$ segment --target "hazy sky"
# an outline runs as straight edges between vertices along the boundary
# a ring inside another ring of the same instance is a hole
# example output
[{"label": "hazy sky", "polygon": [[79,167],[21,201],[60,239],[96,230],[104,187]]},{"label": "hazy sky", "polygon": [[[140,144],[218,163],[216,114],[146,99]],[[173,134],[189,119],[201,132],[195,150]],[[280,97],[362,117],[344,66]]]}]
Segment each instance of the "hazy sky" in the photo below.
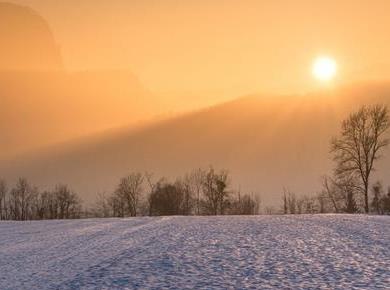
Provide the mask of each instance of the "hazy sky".
[{"label": "hazy sky", "polygon": [[385,78],[390,74],[390,16],[390,0],[315,1],[311,0],[233,1],[211,0],[141,0],[15,0],[11,2],[30,6],[40,13],[49,23],[61,48],[65,65],[69,69],[114,68],[131,69],[152,91],[187,91],[193,93],[216,90],[230,96],[260,91],[290,93],[303,92],[313,89],[318,85],[309,73],[312,61],[317,55],[326,54],[335,57],[339,66],[339,82],[351,82],[362,79]]},{"label": "hazy sky", "polygon": [[[0,159],[10,159],[11,168],[4,167],[0,173],[13,178],[23,173],[24,159],[14,159],[15,155],[31,151],[33,158],[41,159],[39,152],[49,152],[40,169],[33,164],[25,167],[26,177],[31,173],[43,184],[62,180],[77,187],[81,192],[101,190],[107,181],[99,176],[110,178],[111,185],[128,169],[157,172],[167,175],[210,164],[240,172],[239,183],[251,190],[257,188],[269,193],[281,191],[281,183],[292,185],[298,190],[311,188],[307,184],[308,174],[311,181],[328,171],[328,143],[340,121],[357,105],[378,101],[388,103],[389,82],[351,85],[338,89],[339,84],[376,80],[390,80],[390,0],[290,0],[225,0],[14,0],[11,2],[31,7],[48,22],[53,34],[43,20],[29,10],[2,4],[0,23],[0,57],[11,61],[8,69],[4,69],[4,61],[0,60]],[[324,54],[337,61],[337,77],[328,83],[332,90],[302,94],[325,86],[311,73],[313,61]],[[186,118],[157,123],[161,118],[208,106],[253,93],[258,96],[255,102],[236,101]],[[143,131],[141,126],[134,130],[133,124],[144,124],[144,120],[154,120],[157,125]],[[35,150],[66,141],[52,149]],[[97,181],[101,182],[101,188],[88,189]],[[62,61],[53,39],[52,34],[60,48]],[[69,141],[82,137],[87,142]],[[15,72],[13,60],[21,70]],[[62,66],[73,73],[64,73]],[[40,65],[45,58],[48,65]],[[280,92],[288,96],[276,97]],[[270,187],[263,187],[267,181]]]}]

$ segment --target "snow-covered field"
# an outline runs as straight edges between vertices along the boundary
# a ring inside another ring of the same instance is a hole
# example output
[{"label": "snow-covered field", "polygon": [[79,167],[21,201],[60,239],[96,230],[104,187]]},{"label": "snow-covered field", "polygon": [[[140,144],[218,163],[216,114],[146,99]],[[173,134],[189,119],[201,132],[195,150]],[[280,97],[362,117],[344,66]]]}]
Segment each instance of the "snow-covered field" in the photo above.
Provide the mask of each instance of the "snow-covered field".
[{"label": "snow-covered field", "polygon": [[303,216],[212,217],[177,217],[48,221],[24,222],[0,222],[0,289],[184,289],[301,289],[390,289],[390,217],[371,216],[329,215]]}]

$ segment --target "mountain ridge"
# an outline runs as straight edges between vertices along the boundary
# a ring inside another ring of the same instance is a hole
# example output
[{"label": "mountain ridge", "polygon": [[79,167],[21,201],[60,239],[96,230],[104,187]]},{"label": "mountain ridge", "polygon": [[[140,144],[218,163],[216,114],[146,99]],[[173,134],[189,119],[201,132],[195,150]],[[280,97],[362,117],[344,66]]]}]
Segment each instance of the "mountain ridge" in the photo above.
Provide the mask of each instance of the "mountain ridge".
[{"label": "mountain ridge", "polygon": [[[112,191],[119,178],[133,171],[148,171],[171,178],[181,175],[194,168],[211,166],[229,169],[233,179],[232,187],[260,194],[266,204],[279,202],[280,192],[284,186],[298,192],[307,194],[314,193],[320,189],[321,176],[330,172],[331,164],[329,153],[329,144],[331,137],[338,133],[341,121],[352,111],[364,104],[381,103],[390,104],[390,84],[376,85],[362,87],[345,88],[296,97],[263,97],[249,96],[170,119],[133,131],[124,130],[107,138],[103,136],[94,142],[82,141],[52,151],[48,149],[43,153],[9,161],[0,165],[0,175],[12,181],[18,176],[25,176],[37,185],[48,186],[60,182],[68,183],[88,201],[93,200],[97,192]],[[386,157],[379,164],[377,178],[389,182],[385,174],[389,170]],[[385,155],[390,155],[388,149]]]}]

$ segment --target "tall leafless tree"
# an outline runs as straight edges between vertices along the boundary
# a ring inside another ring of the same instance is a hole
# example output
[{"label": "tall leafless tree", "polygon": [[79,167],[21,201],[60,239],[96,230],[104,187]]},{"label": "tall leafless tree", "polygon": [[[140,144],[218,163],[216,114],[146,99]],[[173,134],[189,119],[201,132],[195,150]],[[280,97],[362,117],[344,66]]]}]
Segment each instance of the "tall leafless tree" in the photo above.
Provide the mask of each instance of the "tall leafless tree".
[{"label": "tall leafless tree", "polygon": [[81,203],[77,194],[71,191],[67,185],[63,184],[60,184],[56,186],[54,193],[54,197],[57,205],[57,218],[64,219],[75,218],[76,216],[81,210],[79,207]]},{"label": "tall leafless tree", "polygon": [[329,176],[324,176],[323,181],[323,195],[327,197],[331,204],[334,209],[335,214],[340,212],[339,200],[338,193],[335,183],[332,178],[328,177]]},{"label": "tall leafless tree", "polygon": [[360,182],[359,186],[364,196],[364,209],[367,214],[369,210],[368,194],[371,174],[374,169],[375,162],[380,158],[380,151],[389,144],[389,139],[385,138],[385,134],[390,125],[389,118],[389,112],[387,106],[383,105],[376,105],[372,106],[364,106],[356,112],[351,114],[347,119],[343,121],[340,136],[332,140],[331,145],[331,151],[333,154],[333,158],[336,163],[335,175],[353,174],[359,177]]},{"label": "tall leafless tree", "polygon": [[117,189],[116,194],[125,202],[126,206],[127,213],[131,216],[136,216],[139,203],[140,197],[142,193],[142,188],[144,177],[141,173],[132,173],[129,175],[121,179]]},{"label": "tall leafless tree", "polygon": [[200,168],[198,168],[190,173],[189,180],[190,178],[191,182],[195,196],[196,202],[196,214],[199,215],[200,213],[200,206],[202,195],[203,186],[206,174],[205,171]]},{"label": "tall leafless tree", "polygon": [[152,199],[152,195],[153,195],[157,187],[165,182],[165,181],[164,177],[157,181],[155,181],[153,174],[154,173],[146,172],[145,171],[144,175],[147,184],[149,188],[149,192],[147,194],[147,202],[148,212],[149,216],[151,216],[154,205],[153,204],[154,200]]},{"label": "tall leafless tree", "polygon": [[284,187],[283,190],[283,213],[286,214],[290,213],[291,214],[295,214],[297,209],[297,199],[294,193],[291,192],[288,188]]},{"label": "tall leafless tree", "polygon": [[177,179],[174,185],[182,194],[183,197],[182,212],[183,215],[188,215],[192,214],[193,207],[194,203],[194,188],[192,180],[190,175],[187,174],[182,178]]},{"label": "tall leafless tree", "polygon": [[10,192],[9,203],[10,213],[13,219],[18,220],[25,220],[30,219],[30,215],[31,205],[33,200],[36,193],[36,189],[31,186],[25,178],[19,178],[14,188]]}]

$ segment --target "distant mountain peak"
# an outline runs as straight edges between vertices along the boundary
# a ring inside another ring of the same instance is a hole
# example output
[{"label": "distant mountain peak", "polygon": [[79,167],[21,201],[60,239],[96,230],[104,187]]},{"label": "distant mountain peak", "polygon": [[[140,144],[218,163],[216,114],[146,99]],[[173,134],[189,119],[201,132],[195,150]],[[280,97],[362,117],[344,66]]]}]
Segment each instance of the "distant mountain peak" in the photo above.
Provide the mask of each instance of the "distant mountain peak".
[{"label": "distant mountain peak", "polygon": [[45,19],[35,11],[28,7],[4,2],[0,2],[0,70],[58,70],[62,69],[62,61],[59,47],[55,40],[49,25]]}]

